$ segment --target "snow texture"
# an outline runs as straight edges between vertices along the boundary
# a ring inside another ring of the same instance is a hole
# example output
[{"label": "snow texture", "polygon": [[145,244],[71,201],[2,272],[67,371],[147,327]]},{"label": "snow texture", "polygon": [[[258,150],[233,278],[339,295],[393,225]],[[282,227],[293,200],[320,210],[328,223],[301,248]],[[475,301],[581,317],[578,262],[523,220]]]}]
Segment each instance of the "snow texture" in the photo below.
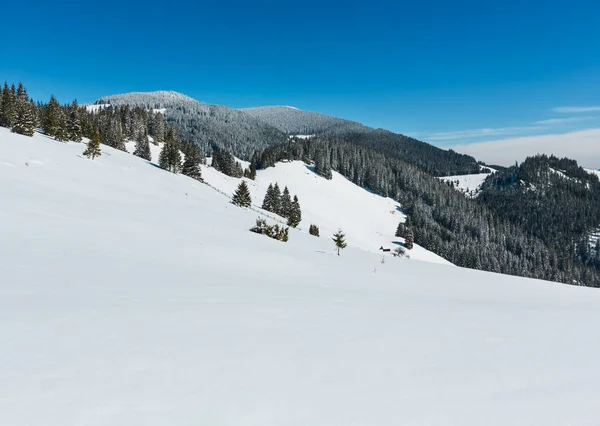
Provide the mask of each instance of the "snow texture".
[{"label": "snow texture", "polygon": [[[334,426],[443,425],[447,426],[566,425],[598,425],[600,369],[596,356],[600,351],[600,294],[599,290],[506,276],[429,263],[387,258],[348,246],[338,258],[327,235],[318,238],[293,230],[287,244],[249,232],[257,213],[231,205],[229,199],[208,186],[183,176],[168,173],[137,157],[103,146],[102,156],[92,161],[82,156],[83,144],[57,142],[39,135],[29,139],[0,128],[0,348],[0,424],[14,426],[187,426],[191,425]],[[303,199],[302,187],[289,187]]]}]

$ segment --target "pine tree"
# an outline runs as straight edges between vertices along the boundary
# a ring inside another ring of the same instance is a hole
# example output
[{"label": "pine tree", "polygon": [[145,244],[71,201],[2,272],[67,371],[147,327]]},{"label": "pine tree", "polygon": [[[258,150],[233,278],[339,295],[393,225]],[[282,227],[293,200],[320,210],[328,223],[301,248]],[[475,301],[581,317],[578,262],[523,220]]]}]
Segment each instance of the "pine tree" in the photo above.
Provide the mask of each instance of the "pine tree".
[{"label": "pine tree", "polygon": [[281,214],[281,192],[277,182],[273,187],[272,198],[272,212],[277,214]]},{"label": "pine tree", "polygon": [[406,249],[410,250],[413,248],[414,242],[414,235],[412,231],[410,229],[406,232],[405,243],[404,245]]},{"label": "pine tree", "polygon": [[301,211],[299,203],[298,197],[295,195],[290,207],[290,211],[288,219],[288,226],[290,226],[294,228],[298,226],[300,224],[301,220]]},{"label": "pine tree", "polygon": [[169,128],[164,145],[159,157],[159,166],[164,169],[175,173],[179,173],[182,167],[181,160],[181,154],[179,148],[179,143],[174,128]]},{"label": "pine tree", "polygon": [[315,236],[319,237],[320,235],[319,228],[317,225],[311,224],[309,228],[309,234]]},{"label": "pine tree", "polygon": [[289,218],[291,213],[292,207],[292,201],[289,190],[288,190],[287,186],[286,186],[283,191],[281,198],[280,211],[280,215],[286,218]]},{"label": "pine tree", "polygon": [[345,236],[342,231],[341,229],[336,233],[335,233],[332,239],[334,242],[337,249],[337,253],[339,257],[340,254],[340,250],[346,248],[347,244],[345,240]]},{"label": "pine tree", "polygon": [[273,212],[273,185],[271,184],[270,183],[266,192],[264,200],[262,205],[262,209]]},{"label": "pine tree", "polygon": [[55,136],[56,141],[63,141],[65,142],[69,140],[69,136],[68,127],[67,117],[63,109],[59,107],[57,116],[58,118],[58,125],[56,129]]},{"label": "pine tree", "polygon": [[45,108],[45,116],[42,125],[43,130],[46,135],[51,136],[56,136],[60,122],[60,106],[56,98],[52,95],[48,103]]},{"label": "pine tree", "polygon": [[148,135],[144,132],[138,135],[136,142],[135,149],[133,155],[140,157],[148,161],[151,161],[151,153],[149,144],[148,139]]},{"label": "pine tree", "polygon": [[402,222],[400,222],[396,230],[395,235],[397,237],[404,237],[405,233],[405,224]]},{"label": "pine tree", "polygon": [[81,142],[82,138],[82,130],[80,114],[78,103],[75,99],[69,108],[68,113],[68,128],[69,140],[76,142]]},{"label": "pine tree", "polygon": [[197,180],[202,181],[201,169],[200,165],[202,161],[202,154],[198,145],[193,143],[188,143],[185,152],[185,158],[182,169],[183,174]]},{"label": "pine tree", "polygon": [[16,111],[15,122],[13,126],[12,131],[16,133],[28,136],[33,136],[35,129],[35,108],[29,101],[27,93],[21,82],[18,87],[15,109]]},{"label": "pine tree", "polygon": [[251,207],[251,198],[250,194],[249,189],[245,181],[242,180],[235,192],[232,198],[232,203],[238,206],[243,207]]},{"label": "pine tree", "polygon": [[2,104],[0,107],[0,126],[11,128],[14,125],[16,117],[16,92],[13,84],[11,89],[6,82],[5,82],[2,94]]},{"label": "pine tree", "polygon": [[151,134],[153,138],[154,143],[157,144],[165,140],[165,123],[163,115],[160,113],[155,113],[152,119]]},{"label": "pine tree", "polygon": [[84,155],[92,159],[101,155],[100,141],[100,137],[98,129],[98,125],[96,121],[93,127],[92,135],[86,149],[83,154]]}]

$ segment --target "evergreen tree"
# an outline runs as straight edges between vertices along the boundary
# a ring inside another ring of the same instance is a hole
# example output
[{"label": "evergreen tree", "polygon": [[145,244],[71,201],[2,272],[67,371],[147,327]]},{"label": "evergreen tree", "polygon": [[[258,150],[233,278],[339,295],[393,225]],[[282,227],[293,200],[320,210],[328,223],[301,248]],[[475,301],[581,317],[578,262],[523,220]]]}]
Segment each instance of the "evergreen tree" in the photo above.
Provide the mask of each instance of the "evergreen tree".
[{"label": "evergreen tree", "polygon": [[271,184],[270,183],[266,192],[264,200],[262,204],[262,209],[273,212],[273,185]]},{"label": "evergreen tree", "polygon": [[16,117],[16,92],[13,84],[11,89],[5,81],[4,87],[2,93],[2,103],[0,107],[0,126],[11,128],[14,125]]},{"label": "evergreen tree", "polygon": [[69,136],[68,127],[67,117],[63,109],[59,107],[57,116],[58,118],[58,125],[56,129],[55,136],[56,141],[63,141],[65,142],[69,140]]},{"label": "evergreen tree", "polygon": [[151,153],[149,144],[148,139],[148,135],[144,132],[138,135],[136,142],[135,149],[133,155],[140,157],[148,161],[151,161]]},{"label": "evergreen tree", "polygon": [[165,140],[165,123],[164,119],[163,114],[159,113],[155,113],[152,118],[151,134],[153,138],[154,143],[157,144]]},{"label": "evergreen tree", "polygon": [[288,219],[288,226],[290,226],[294,228],[298,226],[301,221],[301,211],[298,198],[295,194],[292,204],[291,202],[291,204],[290,211]]},{"label": "evergreen tree", "polygon": [[21,82],[18,87],[15,109],[16,111],[15,122],[13,126],[12,131],[16,133],[28,136],[33,136],[35,129],[35,108],[29,101],[27,93]]},{"label": "evergreen tree", "polygon": [[92,159],[101,155],[100,141],[100,137],[98,129],[98,123],[94,123],[93,129],[91,137],[86,149],[83,154],[84,155]]},{"label": "evergreen tree", "polygon": [[289,190],[288,190],[287,186],[286,186],[283,191],[281,198],[280,211],[280,215],[286,218],[289,218],[292,210],[292,202]]},{"label": "evergreen tree", "polygon": [[202,154],[200,149],[198,145],[193,143],[186,144],[185,154],[185,158],[182,169],[183,174],[197,180],[202,181],[201,169],[200,165],[202,161]]},{"label": "evergreen tree", "polygon": [[397,227],[395,234],[396,237],[404,237],[405,235],[405,223],[401,222],[400,222]]},{"label": "evergreen tree", "polygon": [[332,239],[333,240],[336,247],[338,256],[340,255],[340,250],[346,248],[347,244],[345,240],[345,236],[342,231],[341,229],[336,233],[335,233]]},{"label": "evergreen tree", "polygon": [[175,133],[174,129],[170,128],[167,134],[165,142],[162,150],[159,157],[159,166],[164,169],[170,171],[174,173],[179,173],[181,170],[181,154],[179,148],[179,142]]},{"label": "evergreen tree", "polygon": [[281,192],[277,182],[273,187],[272,200],[272,212],[277,214],[281,214]]},{"label": "evergreen tree", "polygon": [[232,198],[232,203],[238,206],[243,207],[251,207],[251,198],[250,194],[249,189],[245,181],[242,180],[235,192]]},{"label": "evergreen tree", "polygon": [[405,248],[409,250],[410,250],[413,248],[414,244],[414,235],[412,231],[412,230],[409,229],[406,233],[405,242]]},{"label": "evergreen tree", "polygon": [[45,114],[44,119],[42,124],[42,128],[45,134],[49,136],[56,136],[60,123],[60,106],[56,98],[52,95],[48,103],[45,108]]},{"label": "evergreen tree", "polygon": [[309,234],[315,236],[319,237],[320,235],[319,228],[317,225],[311,224],[309,228]]},{"label": "evergreen tree", "polygon": [[81,142],[82,138],[82,130],[80,114],[78,103],[75,99],[69,108],[68,113],[68,136],[71,141],[77,142]]}]

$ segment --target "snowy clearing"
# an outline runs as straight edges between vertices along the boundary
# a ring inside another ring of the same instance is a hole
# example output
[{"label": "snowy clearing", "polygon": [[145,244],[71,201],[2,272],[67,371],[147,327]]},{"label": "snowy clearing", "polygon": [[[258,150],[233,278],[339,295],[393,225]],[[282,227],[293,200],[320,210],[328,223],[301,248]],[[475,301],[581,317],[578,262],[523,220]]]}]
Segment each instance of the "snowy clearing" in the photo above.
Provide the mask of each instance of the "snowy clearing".
[{"label": "snowy clearing", "polygon": [[440,177],[440,179],[446,182],[453,182],[456,189],[462,192],[466,195],[470,197],[476,197],[478,193],[481,186],[485,180],[490,174],[488,173],[481,173],[479,174],[462,175],[452,176]]},{"label": "snowy clearing", "polygon": [[[600,352],[600,294],[599,290],[493,274],[444,265],[390,258],[349,247],[336,257],[329,235],[318,238],[293,230],[287,244],[248,232],[257,213],[232,206],[227,198],[202,183],[160,170],[149,162],[104,146],[102,156],[94,161],[82,157],[83,144],[57,142],[40,135],[28,138],[0,129],[0,277],[0,424],[14,426],[201,426],[374,426],[414,425],[477,426],[536,425],[553,426],[598,424],[600,368],[595,355]],[[264,176],[265,182],[286,173],[295,174],[298,164],[286,164]],[[303,186],[289,187],[303,201]]]},{"label": "snowy clearing", "polygon": [[[334,171],[332,180],[325,179],[315,174],[311,168],[300,161],[284,163],[278,163],[275,167],[259,170],[255,181],[246,179],[251,193],[253,204],[257,209],[261,206],[269,184],[278,182],[281,190],[287,185],[292,197],[298,195],[302,211],[302,221],[298,228],[307,232],[311,223],[319,226],[321,236],[329,237],[341,228],[346,234],[348,244],[368,251],[377,253],[381,247],[393,249],[405,241],[394,236],[398,224],[405,221],[405,216],[401,211],[400,204],[389,198],[385,198],[367,191],[349,181],[338,173]],[[212,186],[228,194],[233,194],[241,180],[224,175],[212,168],[203,168],[203,178]],[[412,259],[449,264],[445,259],[416,245],[409,253]],[[265,212],[272,217],[273,213]]]}]

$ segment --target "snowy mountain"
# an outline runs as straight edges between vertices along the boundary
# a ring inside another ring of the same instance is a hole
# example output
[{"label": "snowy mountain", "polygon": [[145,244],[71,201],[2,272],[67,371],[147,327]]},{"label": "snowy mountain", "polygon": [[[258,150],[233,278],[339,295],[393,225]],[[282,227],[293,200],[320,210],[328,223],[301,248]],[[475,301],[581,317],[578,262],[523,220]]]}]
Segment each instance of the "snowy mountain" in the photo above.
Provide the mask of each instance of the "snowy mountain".
[{"label": "snowy mountain", "polygon": [[348,128],[364,127],[359,123],[315,112],[301,110],[296,108],[284,106],[265,106],[239,109],[243,112],[259,119],[269,124],[290,135],[310,135]]},{"label": "snowy mountain", "polygon": [[211,152],[214,147],[222,148],[231,152],[242,158],[249,160],[255,150],[260,149],[283,142],[287,138],[284,133],[260,120],[242,112],[224,106],[204,104],[180,93],[168,91],[159,91],[155,92],[137,92],[103,97],[97,100],[94,104],[103,105],[126,106],[139,106],[163,111],[166,121],[175,124],[181,137],[185,140],[199,144],[206,154]]},{"label": "snowy mountain", "polygon": [[[83,144],[57,142],[37,133],[32,139],[0,129],[0,195],[5,202],[0,210],[0,268],[3,278],[0,284],[0,378],[0,423],[13,426],[83,424],[126,426],[240,425],[366,425],[426,424],[503,426],[516,423],[530,425],[593,424],[597,418],[600,370],[592,354],[599,352],[600,293],[596,290],[390,257],[383,264],[380,256],[350,246],[336,257],[329,235],[318,238],[293,230],[287,244],[248,232],[258,212],[233,206],[225,195],[185,176],[170,174],[135,156],[103,146],[102,156],[92,161],[82,156]],[[264,181],[295,175],[297,166],[290,163]],[[202,168],[210,181],[210,169]]]}]

